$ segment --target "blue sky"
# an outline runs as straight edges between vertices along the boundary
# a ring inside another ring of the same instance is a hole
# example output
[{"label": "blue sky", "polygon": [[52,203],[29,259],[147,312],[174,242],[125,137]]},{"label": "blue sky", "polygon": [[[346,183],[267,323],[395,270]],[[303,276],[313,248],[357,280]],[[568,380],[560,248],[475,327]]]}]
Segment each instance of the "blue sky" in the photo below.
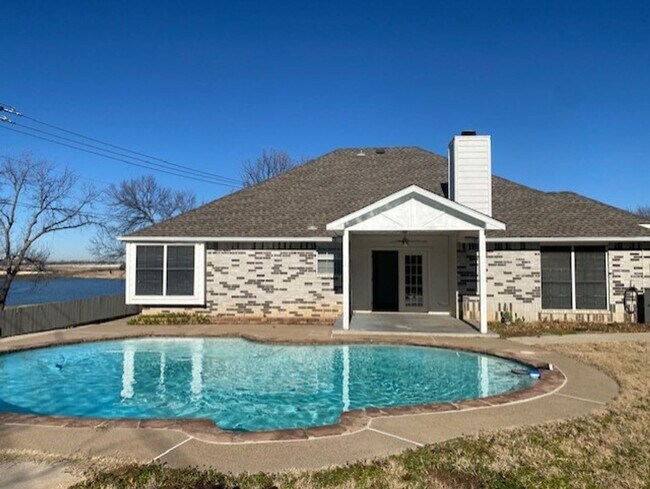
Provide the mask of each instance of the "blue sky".
[{"label": "blue sky", "polygon": [[[543,190],[572,190],[623,208],[650,203],[650,159],[644,142],[650,131],[650,5],[646,2],[415,2],[394,1],[348,2],[219,2],[113,1],[8,2],[3,5],[0,99],[36,118],[162,158],[238,179],[242,160],[256,156],[264,147],[283,149],[298,157],[319,155],[338,147],[361,146],[417,145],[444,155],[451,136],[468,127],[493,136],[493,173]],[[68,165],[99,186],[148,172],[7,131],[0,131],[0,154],[33,150],[38,156]],[[87,258],[88,231],[65,233],[48,242],[55,258]],[[195,190],[201,201],[213,200],[230,189],[158,174],[163,184]]]}]

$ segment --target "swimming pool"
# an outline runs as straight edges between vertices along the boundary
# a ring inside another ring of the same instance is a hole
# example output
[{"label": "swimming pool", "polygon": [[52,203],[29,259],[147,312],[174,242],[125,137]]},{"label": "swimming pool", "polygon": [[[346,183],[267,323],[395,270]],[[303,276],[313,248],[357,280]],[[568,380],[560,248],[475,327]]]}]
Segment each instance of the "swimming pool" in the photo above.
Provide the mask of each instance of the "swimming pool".
[{"label": "swimming pool", "polygon": [[365,344],[341,345],[277,345],[230,338],[148,338],[69,345],[9,353],[0,355],[0,411],[47,415],[111,418],[211,418],[221,429],[247,431],[313,427],[335,424],[343,412],[372,407],[382,408],[454,401],[495,395],[525,388],[536,382],[531,376],[512,373],[525,367],[517,362],[487,355],[429,347]]}]

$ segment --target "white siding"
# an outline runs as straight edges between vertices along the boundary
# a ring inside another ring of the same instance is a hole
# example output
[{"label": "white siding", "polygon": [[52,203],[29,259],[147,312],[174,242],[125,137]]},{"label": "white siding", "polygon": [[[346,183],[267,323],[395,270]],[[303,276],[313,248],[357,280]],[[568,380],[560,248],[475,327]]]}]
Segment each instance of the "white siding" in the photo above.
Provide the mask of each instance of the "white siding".
[{"label": "white siding", "polygon": [[491,145],[490,136],[455,136],[449,146],[449,195],[450,199],[490,216],[492,212],[491,179]]},{"label": "white siding", "polygon": [[[350,246],[351,264],[351,271],[352,309],[358,311],[370,311],[372,307],[372,250],[394,250],[404,252],[426,252],[427,282],[426,287],[428,312],[455,314],[455,302],[450,302],[455,296],[455,270],[451,270],[449,266],[449,241],[456,238],[452,235],[409,234],[412,243],[407,249],[398,242],[403,236],[399,234],[385,235],[365,235],[352,233]],[[450,270],[454,275],[454,280],[449,279]],[[454,289],[451,293],[450,286]]]}]

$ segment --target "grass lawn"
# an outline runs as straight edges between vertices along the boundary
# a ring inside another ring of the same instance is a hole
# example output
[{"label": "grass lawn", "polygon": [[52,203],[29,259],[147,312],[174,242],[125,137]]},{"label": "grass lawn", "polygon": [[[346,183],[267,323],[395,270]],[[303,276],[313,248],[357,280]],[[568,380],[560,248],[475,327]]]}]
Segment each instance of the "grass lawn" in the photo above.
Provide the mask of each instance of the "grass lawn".
[{"label": "grass lawn", "polygon": [[650,343],[615,342],[599,344],[556,346],[550,348],[596,366],[616,378],[622,387],[620,397],[611,405],[591,415],[572,420],[462,438],[410,451],[376,462],[355,464],[344,467],[304,473],[243,475],[235,476],[197,469],[174,469],[155,464],[124,466],[93,473],[87,481],[74,486],[78,489],[115,488],[220,488],[293,488],[300,489],[323,488],[478,488],[485,487],[508,488],[584,488],[601,487],[650,488],[650,381],[647,374]]},{"label": "grass lawn", "polygon": [[619,333],[642,332],[650,332],[650,324],[626,323],[590,323],[570,322],[548,321],[541,321],[537,322],[525,322],[506,324],[499,322],[494,322],[489,324],[489,330],[503,337],[528,336],[555,335],[586,333]]}]

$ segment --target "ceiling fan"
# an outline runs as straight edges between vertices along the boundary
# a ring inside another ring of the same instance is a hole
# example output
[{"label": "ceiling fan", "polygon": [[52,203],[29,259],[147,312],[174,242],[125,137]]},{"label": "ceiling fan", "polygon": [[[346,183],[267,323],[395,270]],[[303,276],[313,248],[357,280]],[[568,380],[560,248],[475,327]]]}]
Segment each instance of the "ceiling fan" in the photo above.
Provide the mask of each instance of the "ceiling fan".
[{"label": "ceiling fan", "polygon": [[413,240],[409,238],[407,234],[409,232],[405,231],[403,233],[403,237],[400,239],[394,241],[394,242],[399,243],[403,246],[407,248],[410,244],[417,243],[425,243],[428,241],[424,240]]}]

